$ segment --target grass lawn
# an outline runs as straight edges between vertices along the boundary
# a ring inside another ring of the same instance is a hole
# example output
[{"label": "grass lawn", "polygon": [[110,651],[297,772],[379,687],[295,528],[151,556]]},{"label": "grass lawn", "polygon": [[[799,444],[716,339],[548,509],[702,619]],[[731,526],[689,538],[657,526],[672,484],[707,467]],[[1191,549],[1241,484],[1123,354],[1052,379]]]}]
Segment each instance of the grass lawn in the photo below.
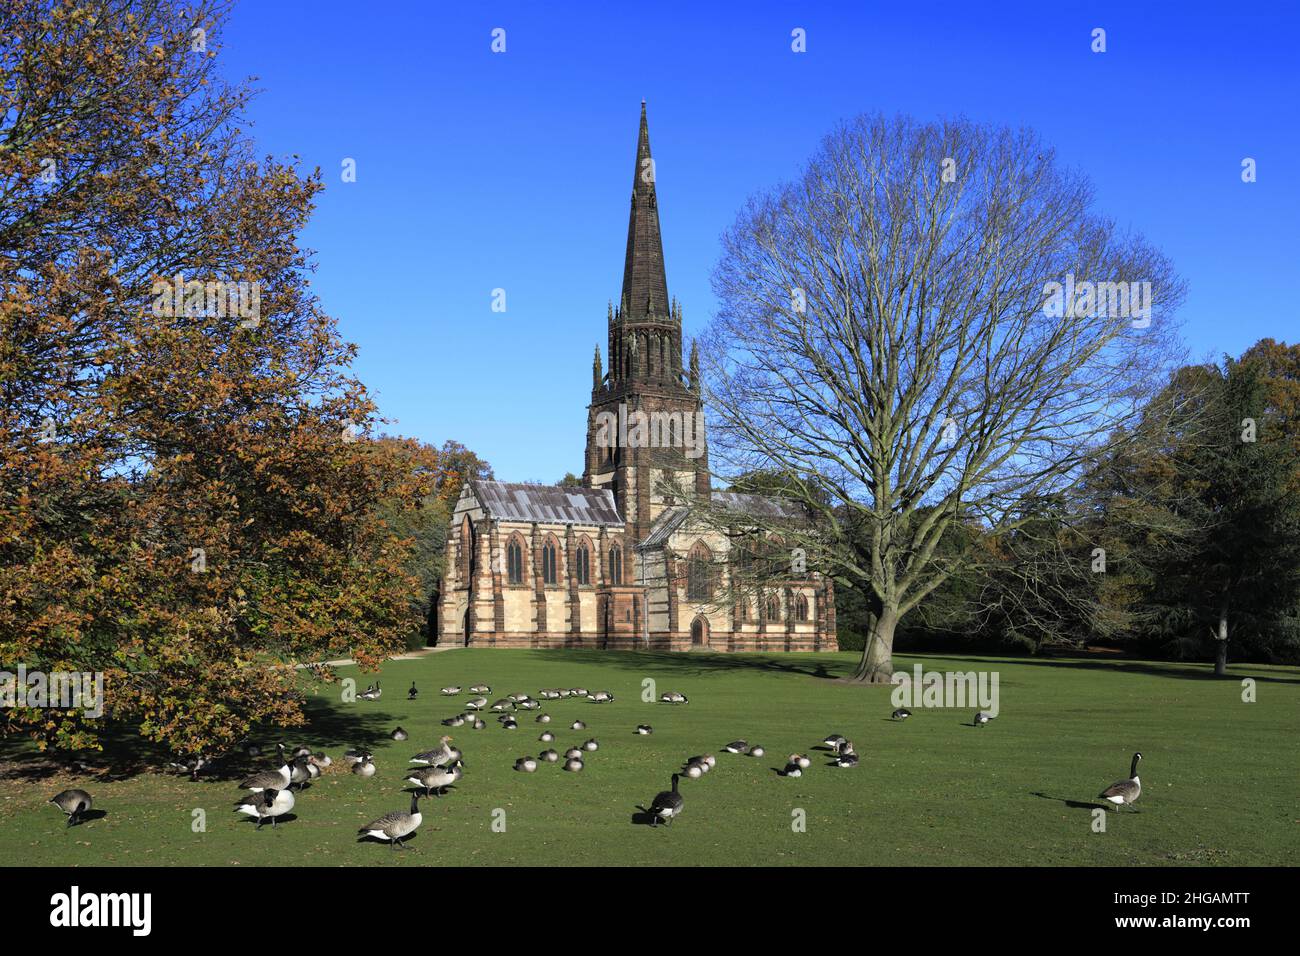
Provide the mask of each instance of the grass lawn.
[{"label": "grass lawn", "polygon": [[[381,701],[341,703],[338,685],[312,685],[309,725],[283,735],[332,754],[336,764],[297,798],[296,818],[261,831],[231,808],[241,795],[234,782],[145,773],[124,779],[39,775],[30,754],[10,755],[0,768],[0,860],[12,865],[528,865],[790,864],[807,865],[1294,865],[1300,862],[1299,756],[1300,668],[1241,665],[1230,680],[1212,680],[1208,667],[1110,660],[897,657],[899,668],[998,671],[1001,715],[985,729],[971,727],[973,710],[920,709],[904,724],[889,721],[891,687],[862,688],[826,679],[847,673],[857,655],[677,655],[460,649],[385,666]],[[490,714],[486,730],[441,728],[468,697],[442,698],[440,685],[489,682],[496,697],[557,686],[612,690],[612,705],[572,700],[544,703],[560,751],[593,735],[601,745],[577,775],[545,763],[532,775],[512,771],[514,758],[544,749],[533,713],[521,712],[517,731],[504,731]],[[465,778],[444,798],[421,801],[425,820],[406,853],[355,840],[357,828],[389,810],[407,808],[404,778],[410,754],[433,746],[446,731],[465,752]],[[698,780],[682,780],[686,810],[670,829],[633,825],[638,804],[647,804],[685,757],[707,752],[717,755],[717,769]],[[1143,751],[1139,811],[1108,814],[1106,833],[1091,832],[1093,797],[1127,772],[1132,751]],[[104,816],[69,830],[47,798],[69,785],[89,789]],[[850,736],[863,760],[858,768],[840,770],[813,748],[832,731]],[[351,744],[372,747],[379,773],[367,781],[345,771],[340,755]],[[815,764],[798,780],[774,773],[791,751],[810,752]],[[686,706],[641,702],[642,681],[689,696]],[[737,736],[766,746],[765,758],[729,755],[721,747]],[[1258,702],[1242,703],[1242,677],[1256,678]],[[206,832],[192,831],[193,810],[206,810]],[[375,675],[339,668],[363,688]],[[387,738],[398,723],[412,734],[403,744]],[[806,833],[791,829],[795,810],[806,812]],[[415,703],[404,699],[412,679],[422,692]],[[632,733],[642,721],[654,725],[652,737]],[[577,716],[588,722],[585,733],[567,729]]]}]

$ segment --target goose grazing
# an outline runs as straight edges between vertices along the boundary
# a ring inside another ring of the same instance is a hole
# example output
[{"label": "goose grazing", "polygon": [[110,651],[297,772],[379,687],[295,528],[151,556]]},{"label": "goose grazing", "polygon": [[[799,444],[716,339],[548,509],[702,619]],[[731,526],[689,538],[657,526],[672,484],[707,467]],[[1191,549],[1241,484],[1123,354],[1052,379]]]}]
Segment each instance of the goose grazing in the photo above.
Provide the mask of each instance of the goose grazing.
[{"label": "goose grazing", "polygon": [[984,712],[977,712],[973,719],[974,726],[983,727],[993,719],[993,716]]},{"label": "goose grazing", "polygon": [[749,750],[749,755],[753,757],[761,757],[765,755],[765,749],[760,745],[754,745]]},{"label": "goose grazing", "polygon": [[539,758],[547,762],[553,763],[558,762],[559,755],[554,749],[547,749],[539,754]]},{"label": "goose grazing", "polygon": [[542,713],[538,715],[535,719],[536,722],[544,724],[551,722],[551,718],[549,714]]},{"label": "goose grazing", "polygon": [[537,760],[530,756],[526,756],[520,758],[515,761],[514,768],[517,771],[529,773],[535,772],[538,765]]},{"label": "goose grazing", "polygon": [[285,748],[283,744],[278,744],[277,748],[282,764],[278,770],[270,770],[259,772],[248,777],[240,783],[240,789],[247,789],[255,792],[265,789],[285,790],[291,785],[292,768],[289,762],[284,759]]},{"label": "goose grazing", "polygon": [[589,696],[589,691],[585,688],[572,688],[569,692],[570,696],[583,698]]},{"label": "goose grazing", "polygon": [[444,696],[454,696],[460,694],[462,689],[459,685],[449,685],[441,688],[440,693]]},{"label": "goose grazing", "polygon": [[367,778],[374,776],[376,768],[371,754],[365,753],[352,767],[352,772],[360,776]]},{"label": "goose grazing", "polygon": [[598,748],[598,743],[594,738],[586,740],[581,746],[582,750],[589,752],[595,752]]},{"label": "goose grazing", "polygon": [[744,754],[749,750],[747,741],[742,739],[733,741],[725,745],[724,749],[726,753],[739,754]]},{"label": "goose grazing", "polygon": [[440,797],[445,794],[446,789],[463,777],[461,765],[457,763],[449,767],[426,767],[415,770],[407,777],[406,781],[425,790],[425,796],[432,794]]},{"label": "goose grazing", "polygon": [[288,789],[280,791],[268,788],[249,795],[235,805],[235,812],[240,812],[257,819],[257,831],[269,819],[274,830],[279,817],[291,811],[295,804],[294,794]]},{"label": "goose grazing", "polygon": [[502,699],[495,702],[491,705],[491,710],[499,713],[514,709],[516,705],[513,701]]},{"label": "goose grazing", "polygon": [[636,727],[636,734],[641,735],[649,735],[653,733],[653,729],[651,725],[641,724]]},{"label": "goose grazing", "polygon": [[390,737],[396,741],[404,741],[408,739],[408,733],[400,725],[391,732]]},{"label": "goose grazing", "polygon": [[823,745],[827,748],[833,751],[837,751],[840,743],[847,739],[841,734],[830,734],[823,741]]},{"label": "goose grazing", "polygon": [[476,694],[486,694],[491,693],[491,686],[484,684],[477,684],[469,687],[469,693]]},{"label": "goose grazing", "polygon": [[89,793],[81,789],[69,789],[59,793],[47,801],[56,806],[67,815],[66,827],[72,827],[82,822],[82,816],[92,808],[92,798]]},{"label": "goose grazing", "polygon": [[521,709],[530,711],[539,709],[541,705],[539,701],[531,699],[527,699],[519,703],[519,708]]},{"label": "goose grazing", "polygon": [[563,767],[564,771],[575,772],[581,772],[584,768],[584,763],[582,759],[575,757],[567,758]]},{"label": "goose grazing", "polygon": [[555,738],[554,734],[548,731],[544,731],[539,737],[539,741],[548,743],[553,742]]},{"label": "goose grazing", "polygon": [[571,725],[571,729],[577,731],[586,729],[586,724],[581,720],[575,720]]},{"label": "goose grazing", "polygon": [[382,692],[379,681],[376,681],[375,684],[369,687],[358,696],[362,699],[373,701],[380,699]]},{"label": "goose grazing", "polygon": [[892,712],[891,719],[898,720],[904,720],[912,716],[911,711],[905,708],[898,708]]},{"label": "goose grazing", "polygon": [[1117,810],[1120,806],[1133,804],[1139,797],[1141,792],[1141,786],[1138,774],[1138,764],[1142,757],[1141,752],[1135,752],[1132,758],[1129,778],[1117,781],[1101,793],[1098,797],[1115,805]]},{"label": "goose grazing", "polygon": [[418,690],[414,681],[408,691],[408,700],[413,700],[417,699],[418,695]]},{"label": "goose grazing", "polygon": [[394,849],[402,847],[402,841],[408,838],[421,824],[422,816],[418,808],[419,792],[413,792],[409,812],[395,811],[384,815],[358,831],[359,836],[389,841]]},{"label": "goose grazing", "polygon": [[842,768],[849,768],[856,767],[859,762],[859,756],[850,750],[849,752],[843,752],[836,757],[835,766]]},{"label": "goose grazing", "polygon": [[670,826],[673,818],[681,813],[684,806],[684,799],[678,790],[679,774],[674,773],[671,778],[671,789],[659,793],[654,797],[649,810],[651,817],[651,827],[657,826],[660,819]]},{"label": "goose grazing", "polygon": [[444,734],[439,740],[439,747],[414,755],[409,762],[417,764],[439,766],[451,763],[460,754],[448,745],[453,738]]},{"label": "goose grazing", "polygon": [[487,706],[487,701],[486,697],[478,696],[467,702],[466,707],[467,710],[476,711],[481,709]]},{"label": "goose grazing", "polygon": [[606,703],[614,701],[614,696],[611,692],[605,691],[598,691],[593,694],[589,695],[589,699],[597,703]]},{"label": "goose grazing", "polygon": [[466,714],[459,714],[449,718],[445,719],[441,721],[442,725],[445,726],[456,728],[463,726],[466,722]]}]

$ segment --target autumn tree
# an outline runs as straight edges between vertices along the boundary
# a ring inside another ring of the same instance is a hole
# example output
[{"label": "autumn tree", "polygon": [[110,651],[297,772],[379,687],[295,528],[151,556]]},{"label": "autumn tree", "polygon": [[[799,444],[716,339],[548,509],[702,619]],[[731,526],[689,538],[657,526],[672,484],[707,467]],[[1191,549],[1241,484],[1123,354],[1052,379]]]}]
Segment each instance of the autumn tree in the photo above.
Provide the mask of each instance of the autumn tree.
[{"label": "autumn tree", "polygon": [[[1163,255],[1095,211],[1087,179],[1056,164],[1052,150],[1030,132],[986,128],[964,121],[928,123],[865,116],[829,134],[797,180],[750,199],[727,234],[713,283],[721,305],[704,345],[713,466],[728,471],[773,470],[790,477],[795,495],[813,519],[801,541],[822,571],[866,594],[874,623],[855,678],[871,682],[889,680],[895,629],[926,597],[964,566],[964,556],[939,549],[954,521],[973,519],[992,538],[1022,525],[1021,502],[1063,493],[1082,479],[1088,464],[1106,451],[1168,375],[1173,311],[1182,287]],[[866,529],[868,548],[854,545],[855,526]]]},{"label": "autumn tree", "polygon": [[[321,187],[319,176],[257,154],[242,125],[248,92],[219,75],[222,0],[0,0],[0,445],[0,659],[36,670],[104,672],[108,718],[184,754],[223,750],[259,721],[285,726],[301,720],[294,662],[350,655],[369,667],[400,646],[413,624],[403,540],[374,515],[380,501],[416,501],[433,490],[429,475],[412,473],[399,450],[367,438],[377,409],[348,368],[354,354],[307,286],[312,264],[297,239]],[[105,724],[73,711],[6,710],[3,731],[28,733],[43,746],[97,747]]]}]

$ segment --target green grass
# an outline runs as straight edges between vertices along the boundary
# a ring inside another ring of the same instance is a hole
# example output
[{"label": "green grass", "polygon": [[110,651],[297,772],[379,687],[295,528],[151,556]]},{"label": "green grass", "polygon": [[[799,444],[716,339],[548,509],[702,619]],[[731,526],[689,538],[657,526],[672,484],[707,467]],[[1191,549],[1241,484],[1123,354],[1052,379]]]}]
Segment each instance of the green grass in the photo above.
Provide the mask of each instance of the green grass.
[{"label": "green grass", "polygon": [[[1295,865],[1300,859],[1296,731],[1300,724],[1300,669],[1242,665],[1231,680],[1211,680],[1206,667],[1125,661],[898,657],[898,667],[1000,672],[1001,716],[985,729],[969,726],[973,710],[919,710],[904,724],[889,722],[891,687],[862,688],[826,679],[847,672],[855,654],[741,656],[458,650],[385,666],[382,701],[342,704],[337,686],[313,686],[310,726],[284,735],[332,753],[336,769],[299,795],[295,819],[260,832],[231,810],[239,794],[233,782],[144,774],[120,780],[36,776],[26,757],[8,761],[0,785],[0,860],[25,865],[166,864],[261,865],[763,864],[950,865]],[[450,730],[465,752],[466,776],[446,798],[423,802],[425,821],[406,854],[354,840],[357,828],[385,811],[406,807],[403,778],[410,754],[434,745],[446,718],[466,699],[438,697],[440,685],[490,682],[493,697],[559,685],[613,690],[618,700],[609,706],[570,700],[546,704],[560,749],[594,735],[601,745],[579,775],[545,764],[532,776],[512,771],[514,758],[543,749],[532,714],[521,715],[519,730]],[[670,830],[632,824],[637,805],[647,803],[684,758],[706,751],[717,755],[718,769],[699,780],[682,780],[686,810]],[[1109,782],[1126,775],[1132,750],[1143,751],[1141,812],[1108,814],[1106,833],[1092,833],[1091,801]],[[800,780],[775,775],[789,751],[808,751],[833,731],[854,739],[863,764],[849,771],[826,766],[822,754]],[[69,830],[48,797],[72,784],[88,788],[107,815]],[[365,781],[341,770],[339,756],[351,744],[372,745],[380,773]],[[689,695],[686,707],[641,702],[642,680]],[[766,746],[766,758],[727,755],[720,747],[737,736]],[[1258,703],[1242,703],[1240,677],[1258,679]],[[398,723],[412,733],[407,743],[393,743],[386,735]],[[192,832],[192,810],[207,810],[206,832]],[[806,833],[791,831],[794,810],[806,811]],[[506,832],[493,832],[494,810],[504,810]],[[418,702],[404,700],[413,678],[422,690]],[[654,725],[653,737],[632,734],[640,721]],[[586,733],[566,729],[576,716],[588,722]],[[363,687],[373,676],[341,668]]]}]

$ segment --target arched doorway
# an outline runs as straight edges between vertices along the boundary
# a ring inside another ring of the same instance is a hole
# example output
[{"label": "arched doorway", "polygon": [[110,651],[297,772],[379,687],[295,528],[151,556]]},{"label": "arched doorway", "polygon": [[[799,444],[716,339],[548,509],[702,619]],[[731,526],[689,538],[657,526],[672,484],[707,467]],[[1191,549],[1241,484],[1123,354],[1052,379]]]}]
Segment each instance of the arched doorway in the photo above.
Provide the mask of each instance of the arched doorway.
[{"label": "arched doorway", "polygon": [[691,642],[693,647],[704,647],[708,645],[709,641],[709,625],[707,619],[702,615],[697,615],[690,626]]}]

